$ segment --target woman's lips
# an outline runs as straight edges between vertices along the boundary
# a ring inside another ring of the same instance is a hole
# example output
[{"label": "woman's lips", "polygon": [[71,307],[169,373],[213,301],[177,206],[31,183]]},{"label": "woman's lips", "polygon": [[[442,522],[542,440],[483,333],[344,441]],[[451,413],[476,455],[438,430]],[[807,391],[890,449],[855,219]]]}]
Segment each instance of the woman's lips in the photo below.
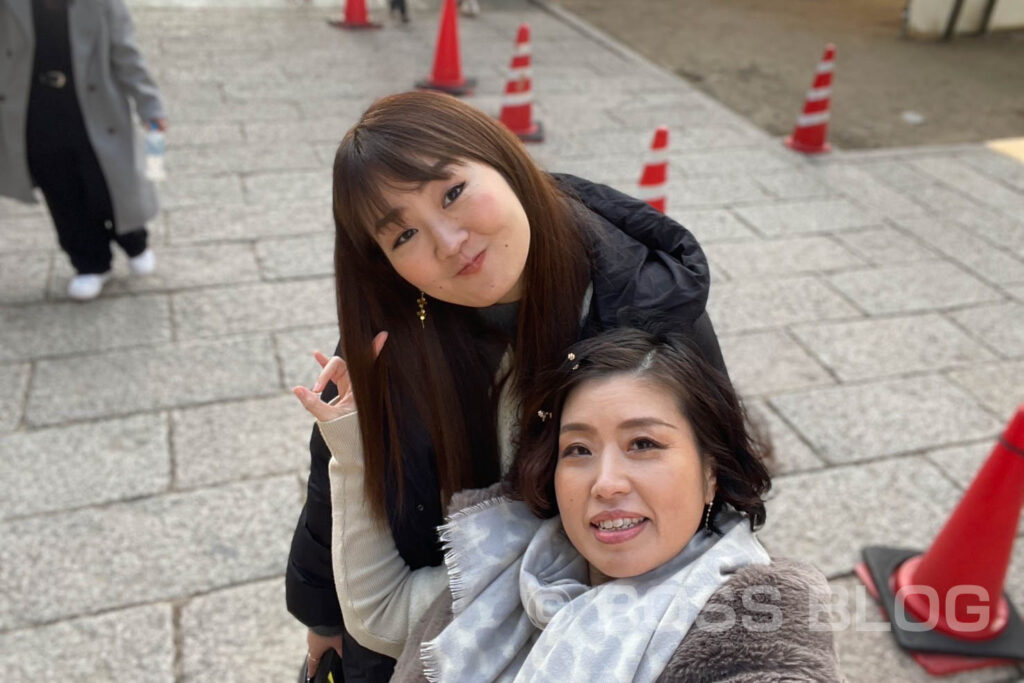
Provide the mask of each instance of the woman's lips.
[{"label": "woman's lips", "polygon": [[468,263],[456,274],[460,276],[472,275],[480,271],[485,260],[486,250],[482,250],[470,263]]},{"label": "woman's lips", "polygon": [[644,520],[634,526],[624,529],[605,530],[591,524],[591,527],[594,533],[596,540],[603,543],[610,544],[617,544],[625,542],[635,537],[645,529],[650,520],[645,518]]}]

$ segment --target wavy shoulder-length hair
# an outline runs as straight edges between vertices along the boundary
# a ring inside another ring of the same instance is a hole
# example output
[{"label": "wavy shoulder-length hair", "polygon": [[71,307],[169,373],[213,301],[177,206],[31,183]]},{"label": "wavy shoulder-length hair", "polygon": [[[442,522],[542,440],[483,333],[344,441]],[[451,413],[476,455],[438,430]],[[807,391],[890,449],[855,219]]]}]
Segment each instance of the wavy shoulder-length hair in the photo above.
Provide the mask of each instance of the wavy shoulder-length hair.
[{"label": "wavy shoulder-length hair", "polygon": [[675,397],[680,411],[690,424],[701,458],[712,467],[716,478],[716,494],[711,510],[712,530],[714,519],[725,503],[747,515],[752,528],[760,527],[765,521],[764,496],[770,488],[770,475],[765,464],[771,460],[771,444],[751,423],[727,376],[710,365],[688,338],[675,334],[660,334],[628,328],[618,328],[580,342],[568,349],[559,362],[540,376],[523,400],[524,415],[518,456],[508,481],[513,496],[522,499],[537,516],[549,517],[558,513],[554,485],[562,410],[569,395],[583,383],[616,375],[634,376],[664,387]]},{"label": "wavy shoulder-length hair", "polygon": [[[435,468],[444,504],[458,489],[489,484],[498,479],[494,359],[487,360],[479,339],[479,318],[468,308],[430,299],[424,326],[417,316],[418,291],[397,274],[372,236],[376,222],[390,209],[381,193],[384,188],[404,189],[447,177],[443,167],[457,161],[483,162],[502,174],[525,210],[531,234],[513,348],[515,362],[513,388],[518,396],[528,380],[577,338],[582,303],[589,280],[590,264],[579,205],[563,195],[551,177],[534,163],[517,137],[494,119],[449,95],[410,91],[377,100],[345,136],[336,153],[333,172],[333,209],[336,228],[335,254],[336,294],[342,345],[358,406],[366,472],[366,497],[376,518],[385,519],[388,490],[403,501],[404,454],[411,439],[423,439],[417,420],[426,429],[435,461],[424,466]],[[385,329],[390,335],[379,358],[372,357],[371,340]]]}]

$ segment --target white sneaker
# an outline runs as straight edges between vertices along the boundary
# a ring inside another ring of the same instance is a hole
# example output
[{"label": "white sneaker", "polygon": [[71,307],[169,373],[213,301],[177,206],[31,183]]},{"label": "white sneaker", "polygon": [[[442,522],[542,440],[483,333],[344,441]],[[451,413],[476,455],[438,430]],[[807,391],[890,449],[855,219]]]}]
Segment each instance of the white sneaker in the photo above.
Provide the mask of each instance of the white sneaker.
[{"label": "white sneaker", "polygon": [[155,270],[156,265],[155,254],[152,249],[147,248],[140,254],[134,257],[129,258],[129,266],[132,273],[139,276],[151,275]]},{"label": "white sneaker", "polygon": [[99,274],[79,274],[74,276],[70,281],[68,285],[68,295],[73,299],[81,301],[85,301],[95,299],[100,293],[104,285],[111,278],[110,270],[105,273]]}]

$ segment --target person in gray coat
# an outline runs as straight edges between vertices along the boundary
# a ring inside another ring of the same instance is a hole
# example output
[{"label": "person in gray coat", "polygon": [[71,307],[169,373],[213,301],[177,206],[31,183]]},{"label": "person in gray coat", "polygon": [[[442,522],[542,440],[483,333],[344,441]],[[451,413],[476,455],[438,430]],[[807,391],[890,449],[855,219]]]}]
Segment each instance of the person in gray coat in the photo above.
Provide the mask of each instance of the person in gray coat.
[{"label": "person in gray coat", "polygon": [[69,283],[68,294],[79,300],[96,298],[110,275],[112,240],[127,253],[132,271],[141,275],[153,272],[156,259],[147,244],[146,224],[158,211],[155,187],[144,175],[145,161],[140,127],[133,123],[132,102],[139,117],[149,127],[165,131],[167,124],[164,103],[135,43],[133,22],[123,0],[0,0],[0,195],[31,203],[36,201],[34,187],[40,188],[56,228],[59,242],[77,273]]}]

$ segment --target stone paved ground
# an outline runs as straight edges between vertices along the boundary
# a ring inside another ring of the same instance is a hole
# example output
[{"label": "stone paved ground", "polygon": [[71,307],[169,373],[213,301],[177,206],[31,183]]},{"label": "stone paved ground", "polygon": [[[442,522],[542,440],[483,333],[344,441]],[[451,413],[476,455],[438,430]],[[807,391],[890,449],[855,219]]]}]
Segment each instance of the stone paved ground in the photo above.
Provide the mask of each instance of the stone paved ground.
[{"label": "stone paved ground", "polygon": [[[151,225],[160,261],[158,276],[133,282],[119,259],[116,280],[97,302],[74,305],[62,294],[70,271],[43,210],[0,201],[0,680],[291,681],[303,650],[303,632],[283,608],[283,567],[303,488],[309,421],[286,390],[315,375],[308,353],[335,341],[331,275],[330,160],[339,137],[374,96],[407,88],[429,68],[435,29],[426,6],[411,27],[341,35],[324,24],[325,9],[136,9],[140,40],[173,111],[162,215]],[[795,156],[740,117],[579,24],[520,1],[510,0],[461,25],[465,71],[482,81],[473,103],[495,113],[516,23],[527,19],[533,28],[538,117],[548,126],[549,140],[533,151],[547,167],[580,173],[631,191],[653,125],[672,126],[670,213],[698,234],[715,269],[711,309],[734,377],[773,432],[781,463],[762,539],[772,553],[808,558],[829,575],[845,620],[837,642],[850,681],[924,681],[925,675],[894,647],[850,572],[863,544],[927,545],[1024,393],[1024,165],[976,146],[833,155],[817,161]],[[1017,606],[1024,606],[1024,542],[1018,542],[1006,585]],[[951,678],[955,681],[1018,681],[1024,671],[1012,667]]]}]

